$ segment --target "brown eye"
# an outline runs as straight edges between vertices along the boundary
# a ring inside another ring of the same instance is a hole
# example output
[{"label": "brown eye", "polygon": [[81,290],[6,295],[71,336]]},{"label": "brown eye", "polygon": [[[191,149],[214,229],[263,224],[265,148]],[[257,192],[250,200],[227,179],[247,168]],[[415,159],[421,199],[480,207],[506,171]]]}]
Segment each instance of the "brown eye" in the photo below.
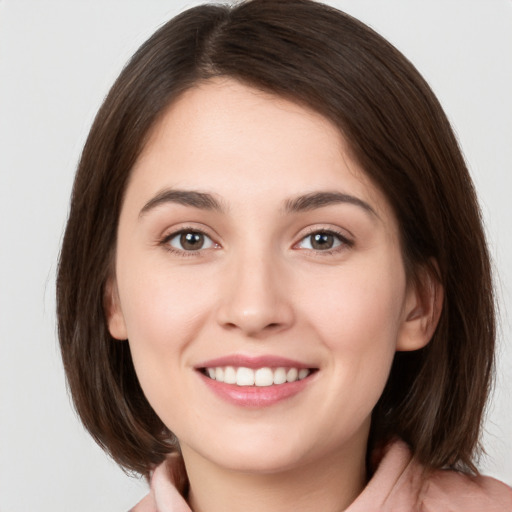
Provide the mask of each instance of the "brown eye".
[{"label": "brown eye", "polygon": [[166,243],[170,245],[174,249],[181,251],[186,251],[188,252],[211,248],[215,246],[214,242],[208,236],[201,232],[197,231],[181,231],[168,237]]},{"label": "brown eye", "polygon": [[180,236],[180,241],[181,245],[184,250],[197,250],[202,248],[204,244],[204,235],[200,233],[182,233]]},{"label": "brown eye", "polygon": [[310,235],[311,239],[311,247],[316,250],[326,250],[330,249],[334,246],[335,240],[334,235],[327,233],[315,233],[317,234]]},{"label": "brown eye", "polygon": [[328,231],[317,231],[306,236],[299,242],[298,247],[302,249],[307,249],[315,251],[326,251],[344,246],[351,247],[351,242],[341,235],[337,233]]}]

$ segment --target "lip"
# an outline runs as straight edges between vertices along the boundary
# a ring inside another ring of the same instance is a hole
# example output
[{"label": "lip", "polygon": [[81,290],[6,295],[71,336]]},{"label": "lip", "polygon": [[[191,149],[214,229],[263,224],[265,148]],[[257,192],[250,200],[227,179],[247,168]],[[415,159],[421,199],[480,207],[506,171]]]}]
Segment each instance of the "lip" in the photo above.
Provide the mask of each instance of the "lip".
[{"label": "lip", "polygon": [[299,369],[308,368],[313,368],[312,366],[298,361],[283,357],[270,355],[254,356],[248,356],[241,354],[235,354],[233,355],[225,356],[205,361],[195,365],[195,369],[199,369],[226,366],[243,367],[254,369],[265,367],[273,368],[286,367],[291,367]]},{"label": "lip", "polygon": [[316,373],[314,373],[304,379],[289,383],[278,385],[265,387],[249,386],[237,386],[233,384],[228,384],[211,379],[198,371],[198,375],[210,390],[222,399],[230,403],[241,407],[258,408],[267,407],[292,397],[306,388],[312,381]]},{"label": "lip", "polygon": [[[318,368],[292,359],[269,355],[257,356],[248,356],[237,354],[213,359],[202,362],[195,366],[196,372],[206,386],[220,398],[229,403],[240,407],[253,408],[264,408],[289,399],[301,392],[314,382]],[[225,366],[244,367],[254,369],[265,367],[271,368],[290,367],[299,369],[306,368],[315,370],[304,379],[278,385],[260,387],[256,386],[239,386],[217,381],[206,376],[203,372],[204,368],[221,367]]]}]

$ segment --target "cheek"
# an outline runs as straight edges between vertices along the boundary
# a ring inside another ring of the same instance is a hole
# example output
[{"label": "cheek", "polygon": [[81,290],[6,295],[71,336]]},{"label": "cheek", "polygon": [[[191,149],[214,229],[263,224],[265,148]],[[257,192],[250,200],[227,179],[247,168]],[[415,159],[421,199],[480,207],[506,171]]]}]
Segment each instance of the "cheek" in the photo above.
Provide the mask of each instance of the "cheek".
[{"label": "cheek", "polygon": [[385,254],[376,264],[362,261],[360,265],[354,265],[340,270],[339,274],[334,278],[317,281],[316,286],[309,286],[308,300],[303,303],[304,315],[314,327],[326,347],[333,356],[333,363],[343,375],[350,374],[353,379],[361,379],[360,385],[365,385],[364,380],[384,384],[390,368],[402,322],[406,285],[402,265],[396,265],[396,258],[387,258]]},{"label": "cheek", "polygon": [[[139,262],[132,260],[119,262],[117,270],[122,309],[126,325],[131,353],[137,373],[141,381],[150,379],[151,375],[165,374],[168,368],[176,367],[184,363],[187,347],[196,339],[213,312],[217,298],[217,285],[218,273],[202,269],[187,268],[182,270],[170,270],[165,258],[143,259]],[[143,379],[146,374],[149,379]]]},{"label": "cheek", "polygon": [[193,326],[201,301],[197,294],[190,291],[186,283],[181,283],[176,280],[168,279],[164,276],[144,273],[144,280],[125,280],[125,286],[122,291],[124,299],[122,303],[123,312],[126,323],[129,338],[154,347],[161,346],[164,350],[166,346],[173,347],[171,340],[181,336]]},{"label": "cheek", "polygon": [[[323,323],[333,337],[338,332],[352,331],[357,332],[380,332],[383,338],[397,332],[404,304],[406,287],[405,282],[405,275],[399,258],[384,254],[377,259],[370,254],[365,258],[361,258],[353,264],[345,267],[340,266],[339,272],[317,282],[316,286],[309,287],[313,292],[307,308],[313,310],[323,319]],[[373,338],[361,337],[360,343],[372,343]]]},{"label": "cheek", "polygon": [[187,394],[187,382],[181,378],[186,361],[187,348],[196,339],[204,320],[204,312],[207,308],[205,302],[212,299],[196,291],[190,281],[177,275],[170,276],[169,272],[153,264],[146,270],[137,273],[144,276],[143,280],[127,273],[118,277],[124,285],[120,292],[132,359],[138,379],[146,397],[158,416],[168,425],[174,425],[175,416],[168,417],[170,411],[181,411],[180,397]]}]

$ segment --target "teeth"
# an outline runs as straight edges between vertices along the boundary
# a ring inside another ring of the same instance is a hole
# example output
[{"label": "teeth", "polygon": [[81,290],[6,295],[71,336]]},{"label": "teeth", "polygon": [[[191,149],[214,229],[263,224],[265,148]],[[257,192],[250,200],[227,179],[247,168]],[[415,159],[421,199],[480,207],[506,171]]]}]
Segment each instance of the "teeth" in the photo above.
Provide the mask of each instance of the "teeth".
[{"label": "teeth", "polygon": [[301,380],[308,376],[309,372],[309,370],[307,369],[300,369],[298,373],[298,379]]},{"label": "teeth", "polygon": [[230,384],[236,384],[237,379],[236,374],[236,369],[230,366],[225,368],[224,373],[224,382]]},{"label": "teeth", "polygon": [[287,373],[286,376],[287,383],[288,382],[294,382],[298,377],[298,370],[295,368],[290,368]]},{"label": "teeth", "polygon": [[282,367],[276,368],[263,367],[255,370],[244,367],[235,368],[231,366],[224,367],[206,368],[206,374],[212,379],[229,384],[235,384],[238,386],[252,386],[263,387],[293,382],[306,378],[312,372],[308,369],[304,368],[286,368]]},{"label": "teeth", "polygon": [[287,382],[287,373],[285,368],[278,368],[274,370],[273,381],[273,383],[277,385]]},{"label": "teeth", "polygon": [[255,373],[252,369],[241,367],[239,367],[236,374],[236,384],[239,386],[253,386],[255,383]]},{"label": "teeth", "polygon": [[256,386],[271,386],[273,383],[273,371],[269,368],[261,368],[255,371],[254,377],[254,381]]}]

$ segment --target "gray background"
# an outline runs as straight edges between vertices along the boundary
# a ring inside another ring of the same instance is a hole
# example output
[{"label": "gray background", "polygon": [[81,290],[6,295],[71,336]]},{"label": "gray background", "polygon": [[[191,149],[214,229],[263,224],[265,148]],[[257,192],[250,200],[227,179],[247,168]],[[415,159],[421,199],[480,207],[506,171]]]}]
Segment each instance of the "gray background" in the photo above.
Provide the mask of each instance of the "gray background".
[{"label": "gray background", "polygon": [[[65,221],[75,166],[94,115],[108,89],[129,56],[162,23],[191,4],[180,1],[90,1],[0,0],[0,512],[105,511],[126,510],[146,493],[145,483],[128,477],[109,460],[84,431],[71,409],[56,340],[54,290],[56,262]],[[497,389],[489,412],[484,440],[490,456],[480,464],[483,471],[512,484],[512,357],[510,312],[512,308],[512,219],[511,215],[512,117],[512,2],[508,0],[440,0],[425,2],[413,0],[341,0],[328,2],[367,22],[402,50],[426,77],[443,104],[459,138],[479,192],[496,269],[501,312],[500,344]]]}]

